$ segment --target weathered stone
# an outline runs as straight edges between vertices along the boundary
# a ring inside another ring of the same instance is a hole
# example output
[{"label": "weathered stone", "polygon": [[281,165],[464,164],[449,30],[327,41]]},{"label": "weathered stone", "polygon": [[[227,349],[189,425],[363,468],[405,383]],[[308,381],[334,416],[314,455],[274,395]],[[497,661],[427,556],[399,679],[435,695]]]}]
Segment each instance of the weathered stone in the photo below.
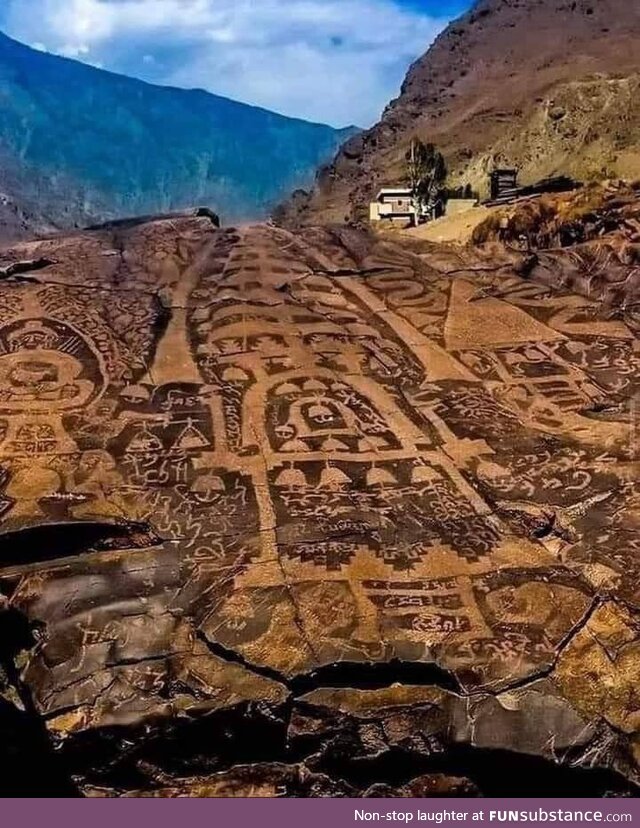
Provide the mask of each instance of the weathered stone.
[{"label": "weathered stone", "polygon": [[[7,600],[3,618],[20,618],[28,637],[10,627],[3,659],[9,683],[69,780],[85,793],[168,795],[373,795],[380,791],[494,791],[487,771],[505,755],[520,763],[528,792],[549,792],[557,765],[584,767],[592,791],[622,791],[627,783],[592,774],[613,770],[637,782],[636,636],[637,620],[637,473],[640,451],[631,414],[638,389],[638,348],[634,325],[602,313],[600,304],[524,280],[507,260],[487,268],[485,252],[411,251],[349,230],[312,229],[295,234],[268,227],[218,230],[204,217],[114,227],[0,250],[0,266],[46,260],[52,264],[0,281],[0,587]],[[580,785],[580,771],[556,770],[571,791]],[[606,419],[597,414],[614,398],[618,407]]]}]

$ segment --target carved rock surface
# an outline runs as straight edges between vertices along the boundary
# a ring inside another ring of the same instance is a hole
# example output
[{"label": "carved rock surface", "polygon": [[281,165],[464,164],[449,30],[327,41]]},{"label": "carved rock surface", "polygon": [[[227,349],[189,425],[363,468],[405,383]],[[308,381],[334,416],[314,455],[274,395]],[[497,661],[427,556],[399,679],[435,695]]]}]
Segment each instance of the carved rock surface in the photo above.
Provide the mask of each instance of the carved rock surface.
[{"label": "carved rock surface", "polygon": [[89,796],[382,795],[627,793],[638,783],[638,468],[640,445],[633,401],[640,389],[637,331],[632,321],[609,317],[598,303],[525,280],[508,266],[483,269],[468,251],[455,268],[441,251],[419,255],[354,232],[311,229],[295,234],[267,226],[219,230],[204,218],[177,218],[22,244],[0,251],[7,274],[0,282],[0,574],[3,672],[0,717],[13,723],[0,752],[56,771],[59,785]]}]

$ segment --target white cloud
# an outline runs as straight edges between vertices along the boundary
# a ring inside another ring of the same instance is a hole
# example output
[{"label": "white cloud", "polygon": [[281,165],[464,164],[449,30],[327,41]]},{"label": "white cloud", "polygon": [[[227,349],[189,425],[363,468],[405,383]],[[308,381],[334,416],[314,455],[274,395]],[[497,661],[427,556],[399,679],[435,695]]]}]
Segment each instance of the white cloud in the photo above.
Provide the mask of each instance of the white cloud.
[{"label": "white cloud", "polygon": [[8,33],[26,42],[44,44],[48,50],[163,83],[189,87],[197,87],[296,116],[338,124],[356,123],[366,125],[375,120],[386,102],[395,95],[409,63],[425,50],[446,21],[397,4],[396,0],[5,0],[5,11],[0,13],[0,23]]},{"label": "white cloud", "polygon": [[78,44],[74,43],[74,44],[67,43],[56,50],[58,54],[72,58],[81,59],[88,56],[90,53],[90,49],[88,45],[79,43]]}]

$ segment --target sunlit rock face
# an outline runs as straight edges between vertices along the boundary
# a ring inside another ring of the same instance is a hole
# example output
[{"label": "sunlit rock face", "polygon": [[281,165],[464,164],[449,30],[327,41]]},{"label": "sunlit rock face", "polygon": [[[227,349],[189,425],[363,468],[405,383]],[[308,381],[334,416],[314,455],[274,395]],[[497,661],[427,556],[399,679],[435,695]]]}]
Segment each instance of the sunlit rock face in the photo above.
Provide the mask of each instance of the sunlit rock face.
[{"label": "sunlit rock face", "polygon": [[637,331],[633,316],[605,314],[598,303],[521,278],[513,268],[441,251],[418,255],[354,232],[313,229],[294,234],[266,226],[219,230],[206,218],[184,218],[121,226],[1,250],[0,264],[28,263],[0,282],[0,588],[4,596],[4,695],[0,715],[12,722],[15,786],[22,766],[55,767],[48,793],[72,789],[84,795],[473,795],[478,793],[625,792],[637,781],[638,579],[638,437],[634,402],[639,389]]}]

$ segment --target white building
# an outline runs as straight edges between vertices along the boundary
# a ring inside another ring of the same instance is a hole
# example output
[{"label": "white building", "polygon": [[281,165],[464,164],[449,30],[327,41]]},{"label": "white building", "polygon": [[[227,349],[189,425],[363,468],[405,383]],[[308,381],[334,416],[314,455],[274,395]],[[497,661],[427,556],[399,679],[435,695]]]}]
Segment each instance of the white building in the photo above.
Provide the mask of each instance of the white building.
[{"label": "white building", "polygon": [[370,204],[370,221],[375,222],[385,220],[407,222],[411,221],[415,215],[415,208],[412,202],[412,192],[410,188],[384,188],[380,190],[375,201]]},{"label": "white building", "polygon": [[[370,222],[376,222],[385,221],[409,223],[414,221],[415,211],[410,188],[395,187],[397,188],[384,188],[380,190],[375,201],[370,203]],[[443,215],[453,215],[471,209],[477,205],[477,199],[450,198],[445,204],[440,201],[430,207],[424,206],[419,217],[420,222],[430,221]]]}]

